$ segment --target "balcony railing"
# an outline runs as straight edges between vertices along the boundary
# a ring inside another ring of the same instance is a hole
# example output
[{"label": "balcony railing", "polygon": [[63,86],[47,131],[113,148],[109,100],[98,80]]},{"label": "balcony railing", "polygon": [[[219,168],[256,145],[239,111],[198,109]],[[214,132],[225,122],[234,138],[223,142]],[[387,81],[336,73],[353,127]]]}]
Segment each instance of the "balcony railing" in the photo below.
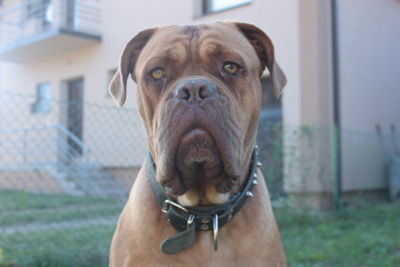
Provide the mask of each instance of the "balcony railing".
[{"label": "balcony railing", "polygon": [[0,12],[0,59],[2,53],[12,52],[13,49],[18,48],[25,45],[34,43],[50,37],[61,34],[67,34],[88,39],[99,41],[100,35],[101,11],[98,0],[27,0],[22,4],[7,9]]}]

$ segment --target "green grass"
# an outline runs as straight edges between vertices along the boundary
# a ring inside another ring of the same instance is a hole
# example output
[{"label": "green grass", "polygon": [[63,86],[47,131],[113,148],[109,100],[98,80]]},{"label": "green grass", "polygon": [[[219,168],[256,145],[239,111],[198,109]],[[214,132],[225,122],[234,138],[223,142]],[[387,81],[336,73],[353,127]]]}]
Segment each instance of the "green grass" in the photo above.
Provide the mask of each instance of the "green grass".
[{"label": "green grass", "polygon": [[[72,228],[50,229],[27,233],[0,235],[0,267],[7,266],[35,266],[40,267],[53,266],[57,267],[76,266],[107,266],[108,260],[108,250],[115,225],[94,224]],[[73,196],[57,194],[39,194],[16,191],[6,190],[0,192],[0,228],[6,229],[15,226],[22,226],[28,224],[38,225],[50,223],[69,222],[98,219],[115,219],[121,211],[122,203],[108,199],[97,198],[93,197]]]},{"label": "green grass", "polygon": [[400,201],[393,203],[386,203],[345,208],[338,212],[323,212],[301,211],[284,208],[277,209],[275,213],[280,229],[281,235],[289,262],[291,266],[400,266]]},{"label": "green grass", "polygon": [[[368,204],[355,207],[348,207],[339,212],[318,212],[299,210],[283,207],[275,209],[275,213],[290,266],[400,266],[400,201],[392,203]],[[75,228],[40,231],[22,234],[0,235],[0,267],[8,266],[59,267],[74,266],[78,267],[95,266],[107,266],[109,246],[114,229],[114,225],[94,225]],[[117,215],[122,207],[119,203],[103,199],[60,195],[52,195],[24,193],[13,191],[0,191],[0,227],[8,227],[12,225],[20,225],[24,223],[42,223],[101,218],[110,218]]]},{"label": "green grass", "polygon": [[10,226],[23,225],[27,223],[40,223],[61,222],[75,220],[80,220],[102,218],[109,217],[113,218],[117,217],[121,210],[121,205],[107,205],[105,206],[89,206],[77,207],[73,209],[66,209],[50,210],[44,209],[34,210],[26,210],[22,212],[12,213],[8,213],[7,216],[0,218],[0,225],[6,226]]},{"label": "green grass", "polygon": [[50,230],[24,234],[4,235],[0,240],[0,245],[3,249],[4,256],[3,265],[27,267],[66,267],[72,266],[81,267],[108,266],[108,251],[114,228],[114,226],[100,225],[95,226],[85,227],[75,229]]},{"label": "green grass", "polygon": [[58,194],[41,194],[29,193],[22,191],[4,190],[0,192],[0,212],[5,211],[13,211],[29,209],[36,209],[57,208],[66,206],[71,205],[94,204],[105,203],[110,203],[109,199],[98,198],[94,197],[74,196]]}]

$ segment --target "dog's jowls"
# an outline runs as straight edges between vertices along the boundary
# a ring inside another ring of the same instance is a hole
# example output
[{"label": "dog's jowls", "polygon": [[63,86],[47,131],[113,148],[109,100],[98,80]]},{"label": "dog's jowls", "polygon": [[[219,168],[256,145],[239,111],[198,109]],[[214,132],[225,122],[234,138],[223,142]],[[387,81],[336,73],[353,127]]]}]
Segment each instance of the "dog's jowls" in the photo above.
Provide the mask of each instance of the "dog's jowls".
[{"label": "dog's jowls", "polygon": [[[221,22],[221,23],[153,28],[141,32],[126,45],[120,60],[120,66],[110,85],[111,94],[121,107],[125,102],[127,81],[129,74],[138,85],[137,102],[146,130],[148,149],[155,163],[156,178],[168,194],[182,205],[187,206],[222,204],[241,189],[241,185],[246,181],[255,140],[261,97],[260,75],[266,66],[269,70],[275,91],[278,96],[287,81],[274,57],[274,48],[269,38],[258,28],[246,23]],[[197,242],[190,248],[176,255],[163,255],[159,249],[159,244],[166,236],[176,233],[163,215],[151,189],[143,166],[134,184],[128,201],[121,215],[112,243],[110,257],[110,266],[284,266],[286,261],[264,181],[260,180],[254,191],[255,197],[250,199],[228,224],[221,228],[219,250],[213,252],[211,232],[207,231],[197,233]]]}]

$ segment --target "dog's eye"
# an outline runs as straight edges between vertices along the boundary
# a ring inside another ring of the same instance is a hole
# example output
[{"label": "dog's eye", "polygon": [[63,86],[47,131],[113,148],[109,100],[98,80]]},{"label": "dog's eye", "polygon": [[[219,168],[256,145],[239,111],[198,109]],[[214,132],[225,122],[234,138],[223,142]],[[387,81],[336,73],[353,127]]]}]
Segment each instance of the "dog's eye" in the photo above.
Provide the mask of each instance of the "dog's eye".
[{"label": "dog's eye", "polygon": [[225,62],[223,66],[223,70],[228,73],[230,74],[234,74],[237,73],[240,67],[238,64],[231,62]]},{"label": "dog's eye", "polygon": [[158,67],[154,69],[150,72],[150,76],[151,75],[153,79],[158,80],[164,77],[166,74],[164,69],[160,67]]}]

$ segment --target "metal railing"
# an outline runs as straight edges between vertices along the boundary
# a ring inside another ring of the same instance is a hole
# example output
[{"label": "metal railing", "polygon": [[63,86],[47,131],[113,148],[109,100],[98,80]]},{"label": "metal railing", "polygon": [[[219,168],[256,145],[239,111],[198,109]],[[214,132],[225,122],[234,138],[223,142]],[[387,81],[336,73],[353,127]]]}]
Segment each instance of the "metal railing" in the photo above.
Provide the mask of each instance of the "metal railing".
[{"label": "metal railing", "polygon": [[[67,162],[76,157],[80,154],[75,147],[71,145],[71,141],[77,146],[82,153],[80,156],[80,162],[89,162],[90,152],[89,147],[85,144],[73,133],[63,125],[58,124],[56,125],[24,128],[8,129],[4,129],[0,131],[0,136],[12,136],[17,139],[15,142],[11,143],[12,147],[7,147],[7,143],[2,144],[2,149],[6,150],[10,153],[13,163],[4,161],[0,165],[0,169],[10,169],[31,168],[36,168],[62,162]],[[30,139],[33,135],[36,140]],[[53,155],[49,157],[48,155]]]},{"label": "metal railing", "polygon": [[73,32],[85,33],[91,35],[100,36],[101,10],[98,5],[99,1],[87,0],[25,0],[22,4],[8,8],[0,13],[0,47],[7,47],[54,30],[63,30]]},{"label": "metal railing", "polygon": [[103,166],[100,163],[90,159],[90,148],[77,136],[62,124],[56,124],[56,125],[10,129],[6,129],[0,130],[0,139],[5,140],[13,138],[13,142],[3,142],[0,146],[2,150],[7,152],[7,157],[0,160],[0,172],[44,172],[53,177],[65,193],[76,195],[88,195],[124,198],[127,191],[116,183],[110,182],[113,178],[110,174],[103,170]]}]

